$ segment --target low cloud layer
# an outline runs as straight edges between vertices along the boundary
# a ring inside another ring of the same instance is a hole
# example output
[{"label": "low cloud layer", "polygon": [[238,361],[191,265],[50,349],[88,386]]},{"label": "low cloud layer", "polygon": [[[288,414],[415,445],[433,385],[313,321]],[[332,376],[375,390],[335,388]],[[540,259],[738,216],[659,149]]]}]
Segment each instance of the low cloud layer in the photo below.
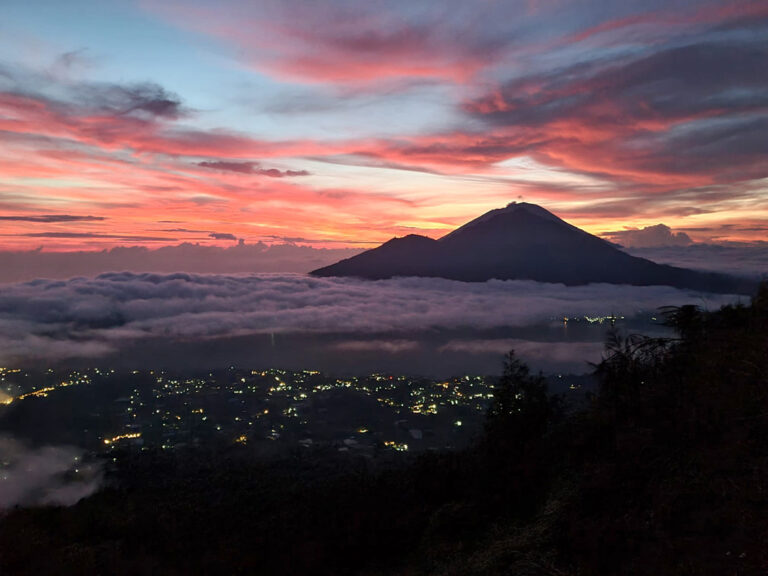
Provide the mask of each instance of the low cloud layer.
[{"label": "low cloud layer", "polygon": [[406,352],[417,351],[420,345],[418,341],[401,339],[395,340],[384,340],[379,339],[375,340],[360,340],[344,341],[335,345],[335,348],[342,351],[396,354]]},{"label": "low cloud layer", "polygon": [[31,447],[24,443],[5,435],[0,435],[0,511],[18,505],[71,505],[95,492],[99,487],[102,478],[101,467],[95,464],[83,462],[83,451],[72,447],[57,446]]},{"label": "low cloud layer", "polygon": [[[38,278],[70,278],[74,276],[92,276],[109,271],[158,272],[164,273],[182,271],[194,273],[208,273],[307,272],[355,255],[362,250],[345,248],[335,249],[320,249],[288,243],[268,245],[264,243],[249,244],[241,242],[235,246],[223,247],[186,243],[154,249],[140,246],[119,247],[104,251],[47,252],[41,249],[30,251],[0,252],[0,283],[26,281]],[[220,239],[238,240],[232,233],[209,233]],[[207,241],[209,232],[175,228],[166,231],[197,233],[205,235]]]},{"label": "low cloud layer", "polygon": [[760,242],[752,244],[731,243],[725,245],[703,244],[694,244],[687,246],[654,246],[631,248],[627,251],[632,254],[658,262],[687,268],[727,273],[742,276],[757,278],[768,278],[768,243]]},{"label": "low cloud layer", "polygon": [[345,278],[322,279],[299,275],[217,276],[213,275],[109,273],[92,279],[76,278],[65,281],[42,280],[5,286],[0,295],[0,361],[7,363],[34,360],[53,361],[71,358],[100,358],[142,341],[159,340],[168,343],[209,341],[257,335],[360,335],[369,338],[400,333],[410,340],[416,335],[438,331],[473,332],[526,326],[550,322],[566,316],[633,315],[642,310],[653,310],[662,305],[698,304],[712,309],[737,298],[720,295],[705,295],[664,287],[638,287],[603,285],[572,287],[523,281],[491,281],[484,283],[464,283],[440,279],[408,278],[371,282]]}]

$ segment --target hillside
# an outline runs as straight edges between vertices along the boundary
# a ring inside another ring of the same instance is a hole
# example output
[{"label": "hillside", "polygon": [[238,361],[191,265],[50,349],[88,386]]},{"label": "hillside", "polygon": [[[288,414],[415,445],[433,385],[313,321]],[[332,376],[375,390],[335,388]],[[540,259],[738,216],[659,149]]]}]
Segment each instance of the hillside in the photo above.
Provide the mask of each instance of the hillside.
[{"label": "hillside", "polygon": [[666,321],[679,332],[675,339],[612,336],[607,343],[605,360],[596,368],[601,388],[586,408],[577,411],[546,395],[546,384],[510,354],[482,435],[473,447],[462,452],[430,453],[414,459],[378,463],[334,454],[299,453],[281,461],[254,460],[242,446],[223,453],[196,448],[186,453],[140,452],[109,473],[110,487],[69,508],[14,509],[0,519],[0,571],[4,574],[284,574],[457,576],[552,575],[764,574],[768,565],[768,417],[768,285],[764,285],[750,306],[730,306],[708,314],[692,306],[665,310]]}]

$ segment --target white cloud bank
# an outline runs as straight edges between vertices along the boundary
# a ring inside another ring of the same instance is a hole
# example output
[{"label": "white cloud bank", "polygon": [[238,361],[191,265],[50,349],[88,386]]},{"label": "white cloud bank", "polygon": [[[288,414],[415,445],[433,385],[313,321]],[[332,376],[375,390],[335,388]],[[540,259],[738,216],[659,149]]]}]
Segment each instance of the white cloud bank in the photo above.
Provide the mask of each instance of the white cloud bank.
[{"label": "white cloud bank", "polygon": [[395,333],[410,335],[437,330],[485,330],[536,324],[564,316],[631,315],[663,305],[698,304],[713,309],[738,297],[702,294],[665,287],[637,287],[599,284],[573,287],[524,281],[491,281],[484,283],[467,283],[431,278],[407,278],[378,281],[364,281],[346,278],[316,278],[303,275],[259,275],[241,276],[109,273],[93,278],[76,278],[63,281],[41,280],[3,286],[0,290],[0,361],[59,360],[78,357],[103,357],[125,346],[150,338],[186,342],[260,334],[363,334],[369,337]]},{"label": "white cloud bank", "polygon": [[693,243],[692,239],[684,232],[673,232],[671,228],[663,224],[659,224],[637,229],[639,228],[628,228],[623,230],[608,232],[602,235],[609,240],[620,244],[629,248],[638,248],[668,246],[686,246]]}]

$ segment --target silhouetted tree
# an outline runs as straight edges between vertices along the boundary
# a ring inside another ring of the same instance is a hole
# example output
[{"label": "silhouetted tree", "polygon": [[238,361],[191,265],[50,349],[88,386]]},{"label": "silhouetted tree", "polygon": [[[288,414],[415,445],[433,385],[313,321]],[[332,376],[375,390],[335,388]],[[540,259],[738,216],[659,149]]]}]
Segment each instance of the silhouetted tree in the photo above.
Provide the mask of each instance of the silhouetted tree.
[{"label": "silhouetted tree", "polygon": [[486,435],[494,441],[524,443],[529,440],[541,437],[546,430],[552,409],[551,403],[547,393],[546,381],[541,374],[532,376],[528,367],[516,357],[514,351],[510,351],[506,357],[504,371],[494,392],[494,398],[488,412],[486,423]]},{"label": "silhouetted tree", "polygon": [[606,336],[605,349],[602,361],[595,366],[595,374],[601,382],[600,401],[616,404],[624,404],[633,402],[637,393],[658,377],[673,342],[670,338],[649,337],[639,334],[624,336],[616,329],[611,329]]},{"label": "silhouetted tree", "polygon": [[752,300],[752,308],[754,313],[764,318],[764,317],[768,316],[768,280],[763,280],[759,286],[756,294]]}]

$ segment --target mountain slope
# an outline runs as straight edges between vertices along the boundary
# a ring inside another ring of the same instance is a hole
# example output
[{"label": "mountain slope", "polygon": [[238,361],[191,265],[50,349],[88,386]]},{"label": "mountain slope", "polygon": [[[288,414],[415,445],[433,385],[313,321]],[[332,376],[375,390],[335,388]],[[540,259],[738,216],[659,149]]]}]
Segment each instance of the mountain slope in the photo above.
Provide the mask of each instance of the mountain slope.
[{"label": "mountain slope", "polygon": [[575,285],[599,282],[618,284],[647,285],[664,285],[716,292],[751,293],[754,287],[752,282],[720,274],[698,272],[659,264],[627,254],[613,245],[565,222],[540,206],[524,203],[513,203],[502,209],[493,210],[466,224],[438,240],[415,235],[392,239],[379,247],[312,272],[315,276],[352,276],[370,279],[379,279],[401,276],[439,277],[464,281],[485,281],[489,279],[526,279]]},{"label": "mountain slope", "polygon": [[426,273],[424,267],[440,258],[440,249],[438,241],[419,235],[410,235],[400,238],[393,238],[380,246],[310,273],[317,276],[353,276],[371,279],[381,279],[396,276],[434,276]]}]

